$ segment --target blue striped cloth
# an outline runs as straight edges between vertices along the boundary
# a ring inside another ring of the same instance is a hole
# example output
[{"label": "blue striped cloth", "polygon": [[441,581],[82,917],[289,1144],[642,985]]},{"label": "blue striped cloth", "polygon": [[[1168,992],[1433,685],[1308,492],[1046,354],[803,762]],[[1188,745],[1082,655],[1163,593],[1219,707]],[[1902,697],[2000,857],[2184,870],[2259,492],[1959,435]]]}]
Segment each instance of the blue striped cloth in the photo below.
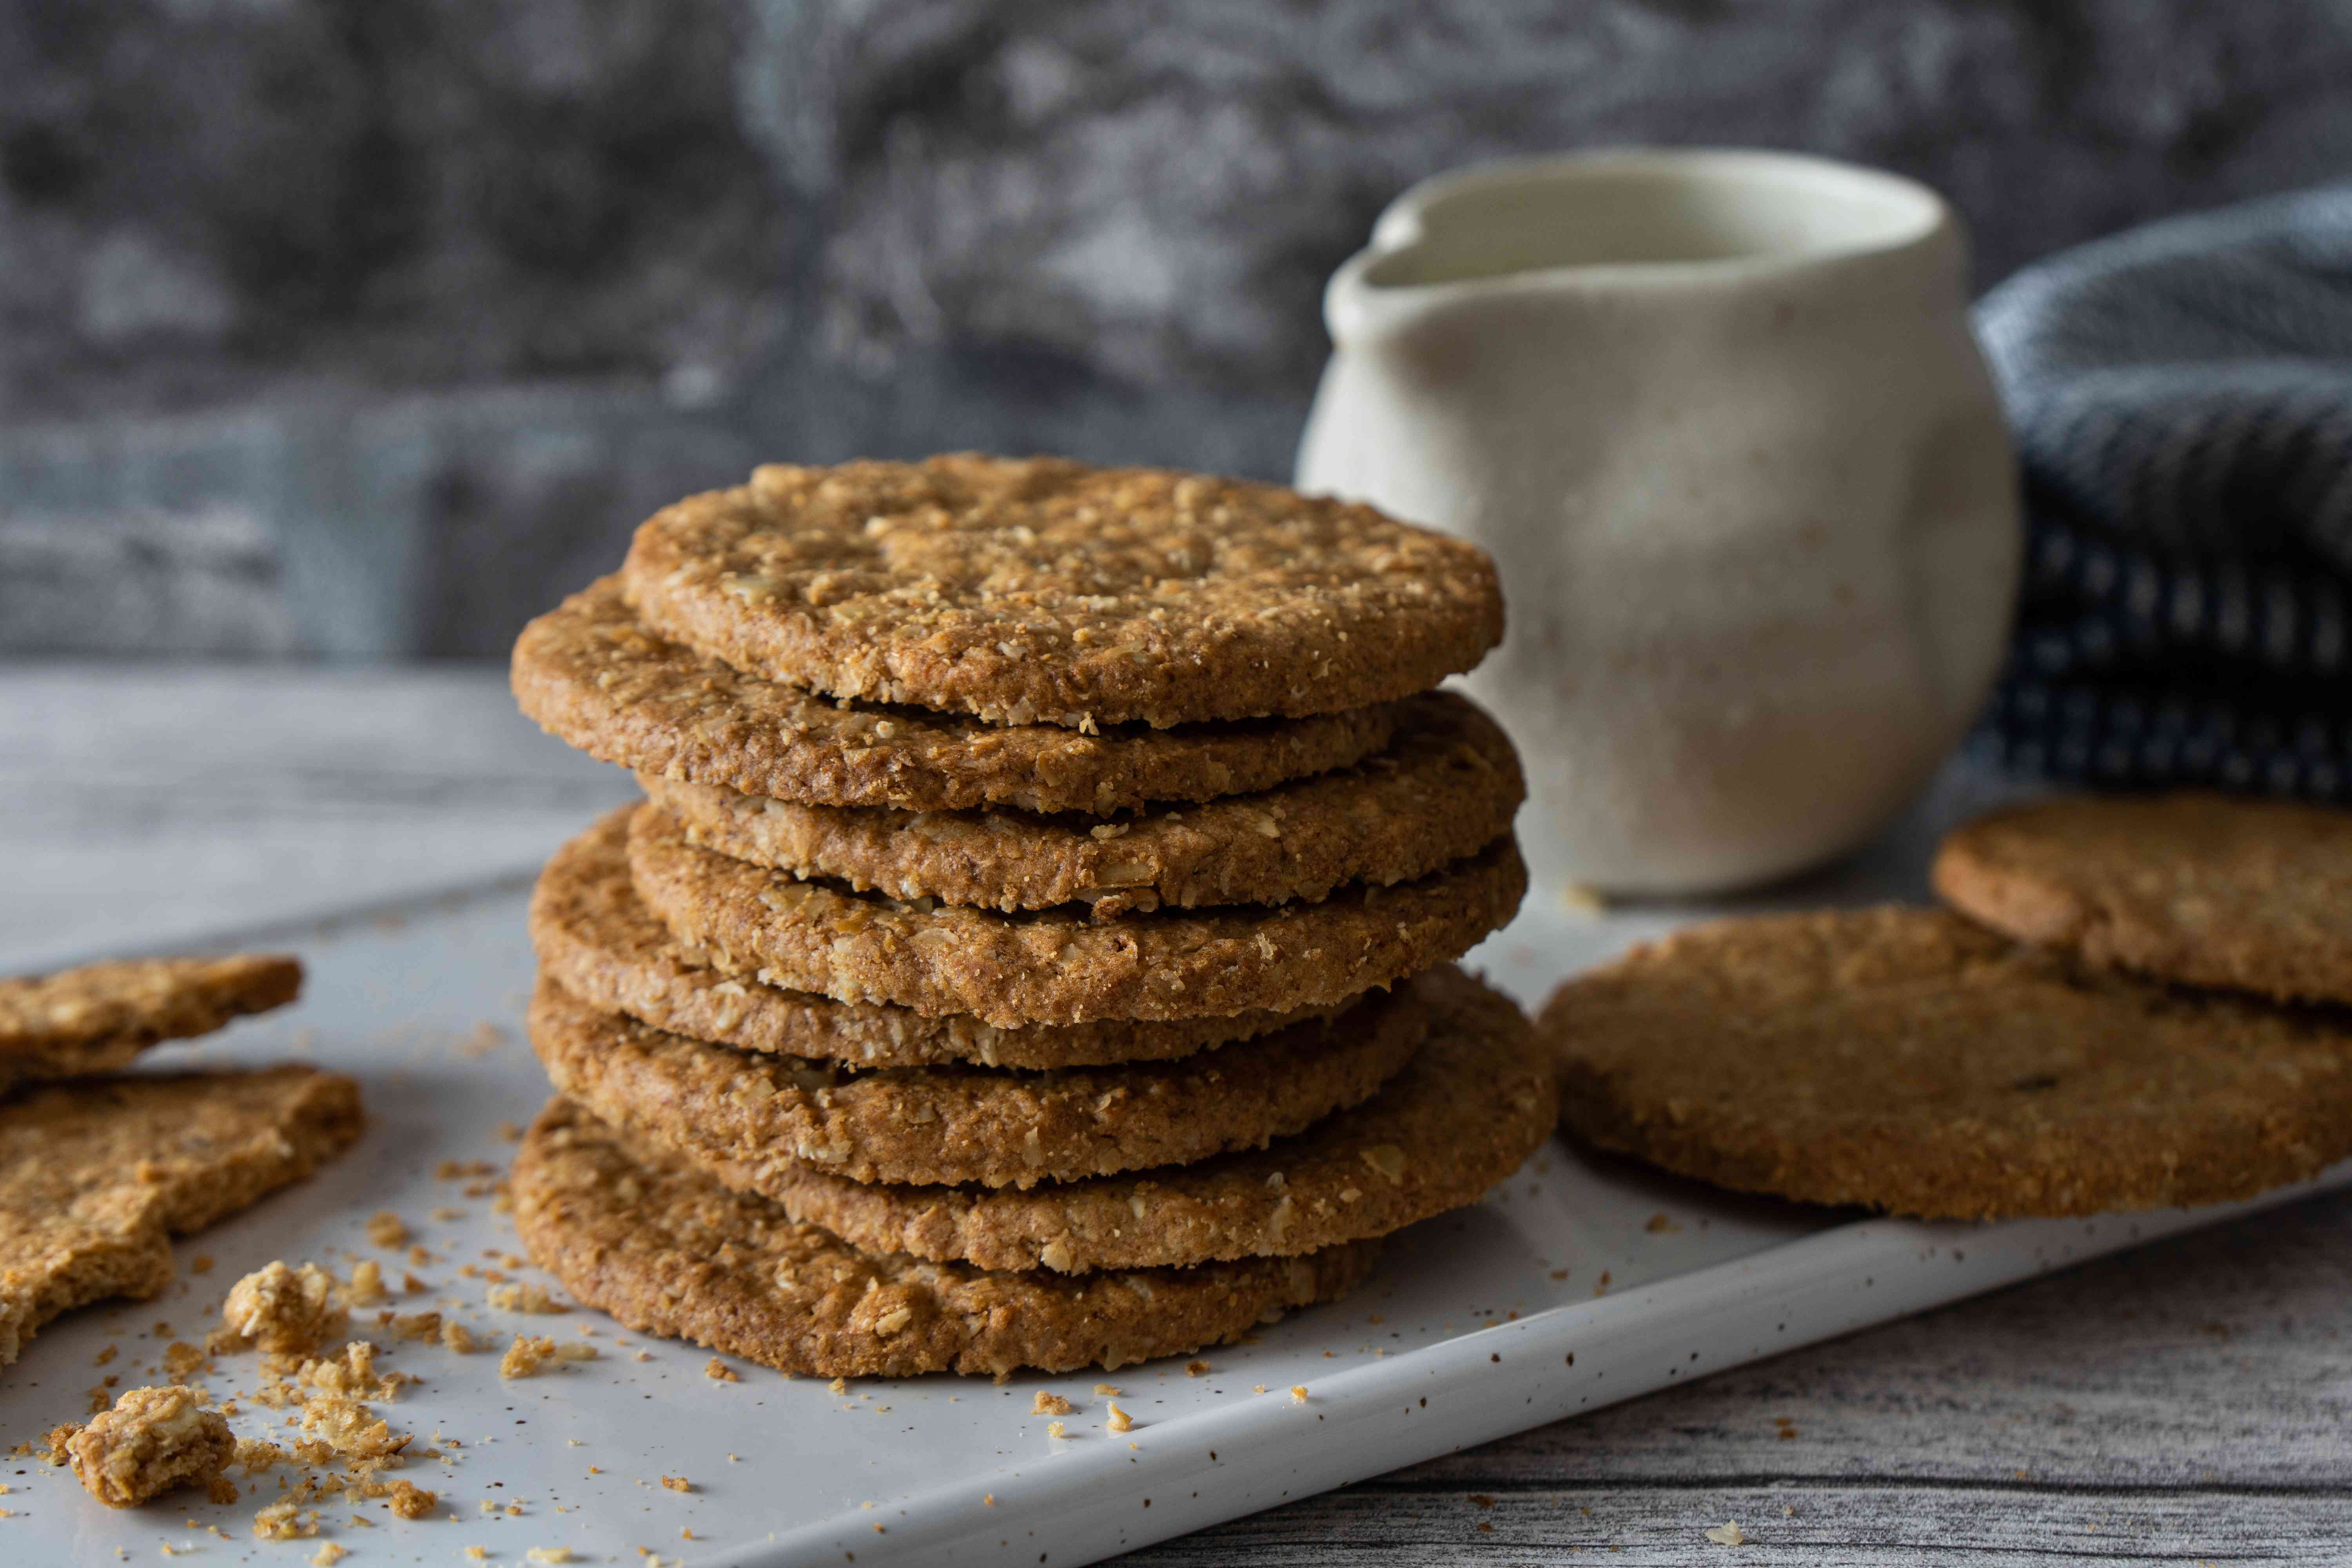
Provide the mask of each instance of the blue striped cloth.
[{"label": "blue striped cloth", "polygon": [[2020,619],[2010,659],[1974,746],[2011,770],[2101,786],[2207,785],[2337,801],[2352,800],[2352,186],[2344,184],[2167,221],[2069,251],[2018,273],[1980,301],[1976,321],[2010,414],[2024,472],[2029,528]]}]

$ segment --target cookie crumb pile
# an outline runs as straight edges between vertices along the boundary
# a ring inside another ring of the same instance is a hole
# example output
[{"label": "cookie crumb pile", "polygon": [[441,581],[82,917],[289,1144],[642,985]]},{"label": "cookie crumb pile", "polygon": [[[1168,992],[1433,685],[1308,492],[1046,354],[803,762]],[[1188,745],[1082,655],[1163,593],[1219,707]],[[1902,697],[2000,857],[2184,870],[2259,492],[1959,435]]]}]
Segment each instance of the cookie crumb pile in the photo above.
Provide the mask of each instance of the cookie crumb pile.
[{"label": "cookie crumb pile", "polygon": [[1990,814],[1955,830],[1938,850],[1932,879],[1951,909],[1883,907],[1727,920],[1683,931],[1559,987],[1538,1025],[1561,1062],[1564,1124],[1590,1142],[1734,1189],[1953,1220],[2064,1215],[2233,1201],[2311,1177],[2352,1152],[2352,813],[2192,794],[2161,798],[2056,798]]},{"label": "cookie crumb pile", "polygon": [[1223,1342],[1360,1281],[1386,1233],[1478,1197],[1541,1143],[1556,1113],[1551,1068],[1517,1007],[1451,963],[1515,911],[1527,881],[1509,828],[1524,786],[1510,743],[1484,712],[1435,684],[1474,665],[1500,637],[1500,592],[1483,552],[1357,507],[1266,486],[1151,470],[959,456],[921,462],[761,468],[746,486],[683,500],[642,525],[623,569],[533,622],[516,645],[512,683],[524,711],[565,742],[636,772],[647,800],[594,825],[550,861],[532,900],[532,1044],[559,1093],[524,1139],[512,1177],[517,1224],[534,1255],[579,1298],[635,1326],[817,1376],[1113,1366]]}]

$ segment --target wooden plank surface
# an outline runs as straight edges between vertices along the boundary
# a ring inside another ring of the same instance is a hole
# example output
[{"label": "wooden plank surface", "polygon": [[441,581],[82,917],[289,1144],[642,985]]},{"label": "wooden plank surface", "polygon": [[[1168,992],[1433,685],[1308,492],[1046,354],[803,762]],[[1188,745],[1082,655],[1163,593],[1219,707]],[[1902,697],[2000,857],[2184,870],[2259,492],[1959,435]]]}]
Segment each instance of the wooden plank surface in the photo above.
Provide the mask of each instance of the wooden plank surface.
[{"label": "wooden plank surface", "polygon": [[[1552,1563],[1586,1554],[1630,1564],[1783,1561],[1874,1565],[2034,1561],[2334,1563],[2352,1553],[2352,1195],[2339,1195],[2126,1255],[2003,1293],[1444,1458],[1138,1553],[1137,1564]],[[0,674],[0,865],[9,868],[0,914],[0,966],[10,967],[520,871],[630,787],[624,774],[570,754],[514,717],[497,668],[362,671],[260,667],[12,666]],[[1747,1543],[1721,1546],[1705,1532],[1736,1519]],[[1960,776],[1943,787],[1974,795],[1986,784]]]}]

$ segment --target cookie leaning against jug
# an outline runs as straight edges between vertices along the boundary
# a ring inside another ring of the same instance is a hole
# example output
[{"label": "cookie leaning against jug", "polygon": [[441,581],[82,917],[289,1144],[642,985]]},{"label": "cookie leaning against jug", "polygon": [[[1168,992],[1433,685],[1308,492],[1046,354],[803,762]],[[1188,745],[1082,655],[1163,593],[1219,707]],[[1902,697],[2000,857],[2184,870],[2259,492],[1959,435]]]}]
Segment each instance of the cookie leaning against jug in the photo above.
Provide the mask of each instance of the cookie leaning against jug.
[{"label": "cookie leaning against jug", "polygon": [[[820,1374],[1108,1364],[1199,1349],[1359,1281],[1388,1231],[1476,1198],[1536,1149],[1555,1117],[1550,1065],[1518,1010],[1449,963],[1512,914],[1526,881],[1508,827],[1524,786],[1507,740],[1474,705],[1429,688],[1475,663],[1500,636],[1500,593],[1483,552],[1359,507],[1198,475],[971,457],[758,470],[750,485],[679,502],[641,527],[621,573],[534,622],[516,646],[517,700],[562,739],[638,772],[650,803],[591,827],[549,864],[530,912],[541,972],[532,1040],[560,1092],[527,1141],[514,1177],[519,1229],[579,1298],[631,1323]],[[818,1286],[844,1269],[870,1281],[856,1303]]]},{"label": "cookie leaning against jug", "polygon": [[2069,949],[2085,961],[2182,984],[2240,989],[2283,1001],[2352,1004],[2352,812],[2296,803],[2185,793],[2154,797],[2060,797],[1987,814],[1950,834],[1938,851],[1932,873],[1938,896],[1974,920],[2023,940]]}]

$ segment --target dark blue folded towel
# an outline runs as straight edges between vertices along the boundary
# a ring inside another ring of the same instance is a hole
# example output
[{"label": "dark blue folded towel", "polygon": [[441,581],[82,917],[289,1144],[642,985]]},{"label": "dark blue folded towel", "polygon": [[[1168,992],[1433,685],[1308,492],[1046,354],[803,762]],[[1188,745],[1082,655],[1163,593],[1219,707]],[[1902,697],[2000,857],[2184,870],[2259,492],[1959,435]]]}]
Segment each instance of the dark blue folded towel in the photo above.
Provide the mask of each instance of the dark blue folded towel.
[{"label": "dark blue folded towel", "polygon": [[2352,185],[2330,187],[2154,225],[2059,255],[2013,276],[1980,302],[1976,320],[2017,434],[2030,522],[2020,620],[2010,661],[1975,744],[2002,766],[2098,786],[2210,785],[2332,800],[2352,800]]}]

